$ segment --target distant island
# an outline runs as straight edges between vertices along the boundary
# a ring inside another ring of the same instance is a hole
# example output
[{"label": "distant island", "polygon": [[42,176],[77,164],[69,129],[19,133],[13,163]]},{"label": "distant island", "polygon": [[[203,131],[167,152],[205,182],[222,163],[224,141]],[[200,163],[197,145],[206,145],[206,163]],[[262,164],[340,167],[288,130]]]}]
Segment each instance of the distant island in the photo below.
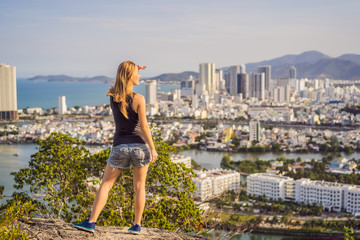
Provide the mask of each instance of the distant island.
[{"label": "distant island", "polygon": [[28,80],[33,81],[47,81],[52,82],[56,81],[69,82],[101,82],[108,83],[114,81],[114,78],[110,78],[105,76],[85,77],[73,77],[65,75],[49,75],[47,76],[40,75],[33,77],[28,79]]},{"label": "distant island", "polygon": [[[246,64],[246,72],[255,72],[259,66],[267,65],[271,65],[272,79],[276,79],[280,77],[287,77],[288,67],[292,65],[296,67],[297,71],[297,78],[322,79],[326,78],[338,80],[360,80],[360,55],[356,54],[345,54],[335,58],[333,58],[317,51],[309,51],[296,55],[287,55],[269,60]],[[109,83],[114,82],[114,78],[104,76],[86,77],[73,77],[65,75],[56,75],[42,76],[40,75],[27,79],[33,81],[50,81],[79,82],[100,82]],[[187,71],[179,73],[166,73],[149,78],[145,78],[141,80],[154,79],[163,82],[179,82],[187,79],[191,76],[197,79],[199,72]],[[225,72],[230,67],[222,67]],[[238,62],[233,64],[234,65],[243,64]]]}]

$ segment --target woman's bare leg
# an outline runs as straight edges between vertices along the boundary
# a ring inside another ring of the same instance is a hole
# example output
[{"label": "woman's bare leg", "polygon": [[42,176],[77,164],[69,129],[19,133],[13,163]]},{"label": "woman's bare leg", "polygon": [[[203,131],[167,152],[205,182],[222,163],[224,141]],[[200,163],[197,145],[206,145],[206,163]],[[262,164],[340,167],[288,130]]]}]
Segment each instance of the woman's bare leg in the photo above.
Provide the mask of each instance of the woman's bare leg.
[{"label": "woman's bare leg", "polygon": [[96,195],[95,200],[93,206],[92,213],[89,220],[91,222],[96,222],[96,221],[107,201],[108,195],[108,194],[116,180],[120,174],[121,173],[121,169],[119,169],[112,167],[108,164],[107,164],[101,185]]},{"label": "woman's bare leg", "polygon": [[145,183],[148,167],[150,165],[146,164],[148,165],[141,167],[133,167],[134,171],[133,177],[133,181],[135,193],[135,224],[139,224],[140,225],[143,212],[145,204]]}]

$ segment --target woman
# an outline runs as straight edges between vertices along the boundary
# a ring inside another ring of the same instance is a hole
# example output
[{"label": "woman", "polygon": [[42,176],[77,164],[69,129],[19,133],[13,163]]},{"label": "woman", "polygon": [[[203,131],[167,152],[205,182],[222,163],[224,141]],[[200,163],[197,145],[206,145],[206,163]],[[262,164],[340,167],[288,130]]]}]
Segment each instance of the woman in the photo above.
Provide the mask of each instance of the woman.
[{"label": "woman", "polygon": [[119,65],[114,86],[112,86],[107,94],[110,98],[110,102],[116,126],[112,148],[109,156],[101,185],[96,195],[92,211],[91,217],[83,222],[73,224],[76,228],[91,232],[95,232],[95,227],[96,221],[107,200],[109,192],[121,172],[121,169],[130,168],[130,161],[133,166],[133,181],[135,193],[135,223],[127,230],[135,234],[140,234],[141,228],[141,219],[145,203],[145,182],[148,168],[150,161],[155,162],[158,155],[155,149],[150,130],[147,122],[145,108],[146,104],[143,96],[133,92],[133,86],[137,85],[140,77],[139,70],[147,67],[138,65],[130,61],[125,61]]}]

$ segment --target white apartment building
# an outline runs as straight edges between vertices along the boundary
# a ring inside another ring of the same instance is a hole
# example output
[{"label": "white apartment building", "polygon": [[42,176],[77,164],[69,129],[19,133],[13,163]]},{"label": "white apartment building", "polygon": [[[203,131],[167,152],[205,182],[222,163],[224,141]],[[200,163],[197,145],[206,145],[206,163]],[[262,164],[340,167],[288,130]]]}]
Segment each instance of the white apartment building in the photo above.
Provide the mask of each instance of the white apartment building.
[{"label": "white apartment building", "polygon": [[255,173],[257,174],[252,174],[247,177],[247,193],[250,194],[254,195],[261,196],[265,194],[266,198],[277,200],[281,199],[285,199],[285,188],[286,183],[292,180],[292,178],[270,174],[262,173]]},{"label": "white apartment building", "polygon": [[157,103],[157,84],[156,80],[148,80],[146,83],[146,103],[152,105],[156,105]]},{"label": "white apartment building", "polygon": [[215,68],[215,64],[213,63],[203,63],[199,64],[199,82],[200,88],[201,90],[195,93],[199,96],[204,94],[204,90],[212,97],[213,97],[216,90],[216,83]]},{"label": "white apartment building", "polygon": [[191,158],[190,156],[176,155],[171,155],[170,157],[172,161],[173,162],[178,164],[179,163],[184,163],[187,168],[191,168]]},{"label": "white apartment building", "polygon": [[61,114],[65,114],[67,112],[66,97],[64,96],[59,96],[59,100],[58,113]]},{"label": "white apartment building", "polygon": [[194,196],[199,198],[203,201],[210,199],[219,195],[223,193],[228,190],[239,191],[240,187],[240,174],[237,172],[232,170],[216,169],[206,171],[195,171],[196,175],[193,180],[197,189]]},{"label": "white apartment building", "polygon": [[16,76],[16,67],[7,65],[7,64],[0,63],[0,121],[10,121],[18,119],[17,102],[17,97]]},{"label": "white apartment building", "polygon": [[347,212],[356,213],[360,213],[360,186],[358,185],[349,185],[345,187],[344,188],[344,195],[343,193],[344,199],[344,203],[343,207],[346,211]]},{"label": "white apartment building", "polygon": [[252,174],[247,177],[247,193],[253,195],[261,196],[265,194],[266,197],[270,199],[280,199],[301,203],[310,204],[315,203],[322,206],[324,210],[340,212],[342,210],[351,213],[360,213],[360,186],[356,185],[342,184],[334,182],[319,181],[307,179],[303,179],[293,180],[293,178],[282,176],[265,173],[255,173],[257,174]]},{"label": "white apartment building", "polygon": [[315,203],[322,206],[326,210],[331,211],[335,211],[340,212],[342,207],[342,203],[344,202],[343,195],[343,184],[336,183],[332,182],[318,181],[313,181],[309,179],[300,179],[295,181],[295,185],[296,193],[295,201],[300,203],[302,202],[306,204],[310,204]]}]

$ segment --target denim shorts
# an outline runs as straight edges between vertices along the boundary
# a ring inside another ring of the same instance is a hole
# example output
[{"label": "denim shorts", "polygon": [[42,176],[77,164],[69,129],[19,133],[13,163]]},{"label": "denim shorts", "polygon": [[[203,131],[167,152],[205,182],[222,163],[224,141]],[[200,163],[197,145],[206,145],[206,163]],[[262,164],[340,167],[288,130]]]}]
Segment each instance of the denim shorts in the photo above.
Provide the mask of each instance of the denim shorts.
[{"label": "denim shorts", "polygon": [[117,168],[123,169],[131,167],[130,166],[130,161],[134,167],[142,167],[150,163],[151,159],[151,154],[149,149],[146,144],[136,143],[132,143],[130,144],[122,144],[112,147],[109,157],[106,162],[111,166]]}]

